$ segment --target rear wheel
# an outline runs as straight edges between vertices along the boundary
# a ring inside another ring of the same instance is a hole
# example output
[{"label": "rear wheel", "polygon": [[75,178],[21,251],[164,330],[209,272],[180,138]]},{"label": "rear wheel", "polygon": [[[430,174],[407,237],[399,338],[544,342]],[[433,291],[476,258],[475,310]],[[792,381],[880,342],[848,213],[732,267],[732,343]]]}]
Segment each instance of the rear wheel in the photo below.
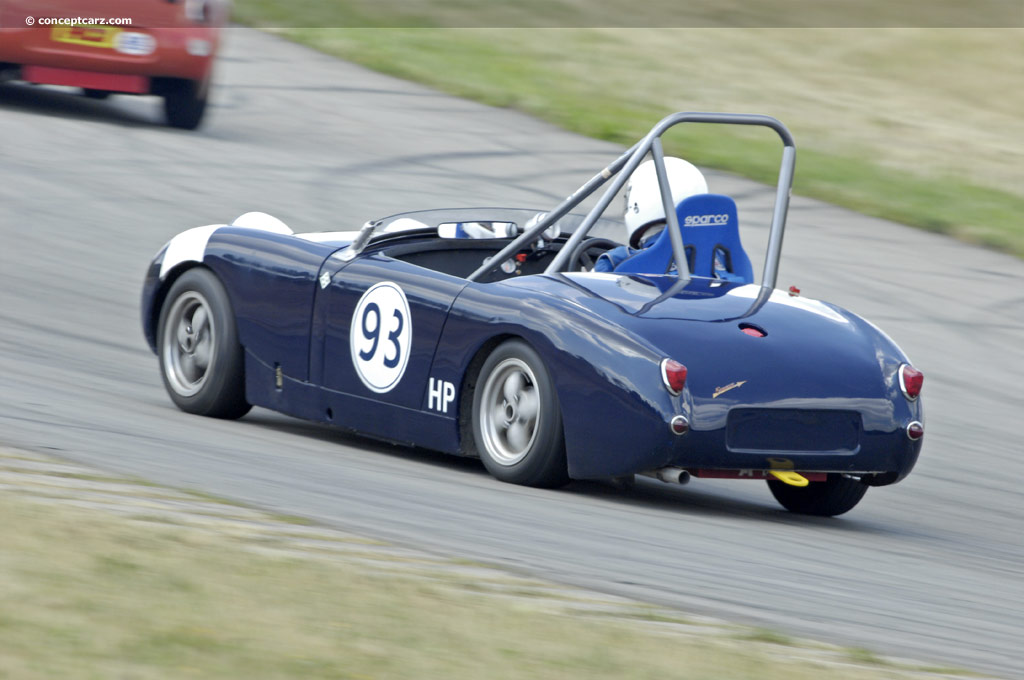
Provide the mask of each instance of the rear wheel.
[{"label": "rear wheel", "polygon": [[829,474],[825,482],[810,482],[806,487],[795,487],[776,480],[769,480],[768,485],[775,499],[788,510],[795,513],[819,516],[835,516],[845,513],[857,505],[869,488],[859,480],[839,474]]},{"label": "rear wheel", "polygon": [[569,483],[561,415],[553,382],[540,356],[526,343],[520,340],[509,340],[497,347],[483,364],[473,399],[473,437],[477,452],[490,473],[501,481],[537,487],[558,487]]},{"label": "rear wheel", "polygon": [[208,88],[203,81],[180,80],[169,82],[163,95],[165,115],[169,125],[176,128],[192,130],[197,128],[201,122],[206,109]]},{"label": "rear wheel", "polygon": [[238,340],[235,320],[226,290],[214,274],[207,269],[195,268],[186,272],[172,285],[161,311],[158,328],[158,353],[163,380],[170,397],[185,412],[222,418],[239,418],[252,408],[245,400],[244,366],[243,351]]}]

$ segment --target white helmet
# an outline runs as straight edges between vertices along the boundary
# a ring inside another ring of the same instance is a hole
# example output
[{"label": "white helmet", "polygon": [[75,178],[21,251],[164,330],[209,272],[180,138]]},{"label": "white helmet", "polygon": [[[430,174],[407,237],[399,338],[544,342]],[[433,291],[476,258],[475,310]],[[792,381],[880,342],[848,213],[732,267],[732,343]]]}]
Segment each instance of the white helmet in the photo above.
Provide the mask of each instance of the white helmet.
[{"label": "white helmet", "polygon": [[[655,167],[653,160],[647,160],[639,165],[630,178],[625,187],[625,203],[624,222],[630,234],[630,243],[634,248],[639,247],[639,243],[647,228],[654,222],[666,220]],[[673,201],[676,204],[688,197],[709,192],[706,181],[698,168],[687,161],[676,157],[665,157],[665,166]]]}]

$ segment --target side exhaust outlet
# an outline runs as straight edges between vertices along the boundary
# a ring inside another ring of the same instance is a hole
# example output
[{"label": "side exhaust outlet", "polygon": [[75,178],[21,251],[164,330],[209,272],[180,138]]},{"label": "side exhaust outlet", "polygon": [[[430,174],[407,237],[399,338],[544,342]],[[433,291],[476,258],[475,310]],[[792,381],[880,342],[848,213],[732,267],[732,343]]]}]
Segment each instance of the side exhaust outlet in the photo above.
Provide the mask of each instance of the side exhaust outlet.
[{"label": "side exhaust outlet", "polygon": [[639,473],[641,475],[657,479],[663,482],[683,485],[689,483],[691,476],[687,470],[677,467],[671,466]]}]

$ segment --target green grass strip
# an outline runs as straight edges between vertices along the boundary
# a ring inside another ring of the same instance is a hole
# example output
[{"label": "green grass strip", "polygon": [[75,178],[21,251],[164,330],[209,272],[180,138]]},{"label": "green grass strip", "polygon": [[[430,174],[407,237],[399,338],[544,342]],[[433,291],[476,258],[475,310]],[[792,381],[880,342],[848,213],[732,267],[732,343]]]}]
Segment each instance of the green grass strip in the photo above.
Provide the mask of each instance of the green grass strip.
[{"label": "green grass strip", "polygon": [[[775,114],[793,130],[799,149],[795,193],[1024,257],[1024,176],[1013,159],[1024,154],[1017,129],[1008,129],[1004,142],[997,124],[1018,125],[1010,105],[1024,105],[1024,88],[1003,94],[1011,103],[986,109],[974,79],[1011,86],[1013,75],[990,70],[1002,58],[1008,70],[1024,62],[1024,44],[1019,31],[989,32],[988,37],[969,31],[874,32],[884,44],[857,52],[857,44],[870,34],[862,31],[742,31],[725,29],[683,32],[619,31],[604,29],[352,29],[287,28],[274,30],[296,41],[383,72],[498,107],[518,109],[582,135],[630,145],[662,117],[676,110],[728,110]],[[703,165],[771,183],[778,169],[779,145],[775,136],[713,126],[692,126],[665,139],[668,151]],[[363,2],[316,4],[308,25],[364,24],[380,18]],[[295,7],[270,0],[244,0],[236,5],[237,18],[255,25],[274,25]],[[949,82],[910,91],[911,84],[934,80],[945,59],[962,66],[950,69]],[[707,54],[714,67],[697,61],[690,49],[710,49],[718,40],[726,43],[722,53]],[[661,62],[659,54],[680,49],[678,60]],[[847,101],[860,91],[879,102]],[[793,94],[773,98],[774,89]],[[407,22],[427,19],[402,15]],[[835,79],[822,75],[836,69]]]}]

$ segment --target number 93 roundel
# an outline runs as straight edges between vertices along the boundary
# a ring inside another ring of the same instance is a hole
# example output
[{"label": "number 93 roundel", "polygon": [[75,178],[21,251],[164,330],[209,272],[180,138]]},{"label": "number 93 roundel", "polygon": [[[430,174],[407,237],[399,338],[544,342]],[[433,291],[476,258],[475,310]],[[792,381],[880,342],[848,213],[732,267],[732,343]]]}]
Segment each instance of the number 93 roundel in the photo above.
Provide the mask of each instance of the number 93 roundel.
[{"label": "number 93 roundel", "polygon": [[410,353],[412,326],[408,303],[403,291],[396,283],[384,281],[371,286],[361,297],[354,312],[350,332],[350,344],[352,360],[360,379],[371,390],[378,393],[384,393],[393,389],[401,379],[407,365]]}]

